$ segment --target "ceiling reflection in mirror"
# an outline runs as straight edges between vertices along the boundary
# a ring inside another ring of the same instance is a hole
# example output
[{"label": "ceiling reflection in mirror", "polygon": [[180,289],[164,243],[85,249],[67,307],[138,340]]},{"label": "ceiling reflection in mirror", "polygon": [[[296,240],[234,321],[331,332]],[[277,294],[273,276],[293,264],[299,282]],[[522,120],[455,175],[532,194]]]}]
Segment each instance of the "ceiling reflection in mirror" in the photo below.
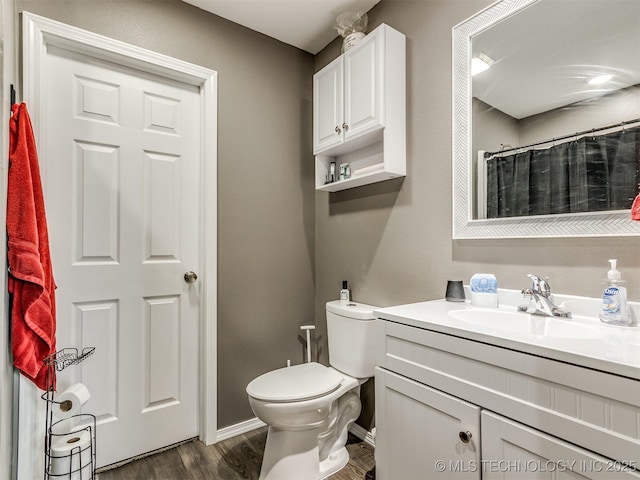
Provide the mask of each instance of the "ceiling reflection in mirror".
[{"label": "ceiling reflection in mirror", "polygon": [[[470,219],[480,219],[626,210],[639,190],[640,168],[640,0],[540,0],[472,35],[470,47],[472,136],[471,140]],[[485,69],[475,74],[475,61]]]}]

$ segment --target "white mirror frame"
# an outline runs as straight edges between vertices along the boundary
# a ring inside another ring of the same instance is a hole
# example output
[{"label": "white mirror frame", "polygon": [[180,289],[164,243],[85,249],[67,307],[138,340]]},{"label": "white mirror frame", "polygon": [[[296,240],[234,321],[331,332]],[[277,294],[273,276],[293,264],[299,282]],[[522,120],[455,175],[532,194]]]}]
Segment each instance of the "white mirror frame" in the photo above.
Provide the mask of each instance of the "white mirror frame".
[{"label": "white mirror frame", "polygon": [[629,210],[610,212],[567,214],[474,220],[472,213],[472,161],[471,157],[472,113],[471,103],[472,99],[470,70],[471,40],[474,35],[488,28],[507,17],[540,0],[502,0],[492,5],[453,28],[453,54],[452,71],[453,101],[452,110],[453,136],[452,187],[453,239],[508,238],[603,236],[633,236],[640,235],[640,222],[631,221]]}]

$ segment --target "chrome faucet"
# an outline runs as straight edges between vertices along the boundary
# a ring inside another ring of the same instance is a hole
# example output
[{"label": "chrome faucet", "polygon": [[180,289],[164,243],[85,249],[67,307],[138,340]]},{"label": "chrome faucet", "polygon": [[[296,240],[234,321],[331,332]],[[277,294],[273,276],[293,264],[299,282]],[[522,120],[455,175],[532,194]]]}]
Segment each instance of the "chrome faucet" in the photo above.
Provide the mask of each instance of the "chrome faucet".
[{"label": "chrome faucet", "polygon": [[569,318],[571,317],[571,312],[563,309],[555,305],[551,298],[551,290],[548,281],[548,277],[543,278],[533,274],[526,275],[532,280],[532,287],[527,289],[522,290],[522,294],[530,300],[528,304],[518,306],[518,311],[536,315]]}]

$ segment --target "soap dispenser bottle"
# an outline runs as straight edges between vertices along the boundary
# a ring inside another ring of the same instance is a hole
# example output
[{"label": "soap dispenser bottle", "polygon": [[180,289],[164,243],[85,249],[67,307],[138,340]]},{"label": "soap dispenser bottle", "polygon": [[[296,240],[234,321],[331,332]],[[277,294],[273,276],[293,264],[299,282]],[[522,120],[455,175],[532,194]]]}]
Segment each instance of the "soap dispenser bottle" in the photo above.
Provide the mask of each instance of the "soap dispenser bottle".
[{"label": "soap dispenser bottle", "polygon": [[605,284],[606,285],[603,293],[601,310],[599,315],[602,322],[618,325],[630,325],[631,319],[628,310],[627,303],[626,282],[621,279],[621,274],[617,269],[617,259],[609,259],[610,267]]},{"label": "soap dispenser bottle", "polygon": [[348,283],[345,279],[342,282],[342,289],[340,292],[340,302],[345,304],[350,302],[350,292],[348,288]]}]

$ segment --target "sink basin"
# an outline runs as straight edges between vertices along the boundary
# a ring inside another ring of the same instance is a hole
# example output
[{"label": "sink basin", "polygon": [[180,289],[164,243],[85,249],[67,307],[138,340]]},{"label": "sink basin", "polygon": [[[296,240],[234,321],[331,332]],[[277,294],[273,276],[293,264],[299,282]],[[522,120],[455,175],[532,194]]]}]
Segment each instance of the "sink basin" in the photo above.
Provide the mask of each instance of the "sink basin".
[{"label": "sink basin", "polygon": [[563,319],[526,314],[526,313],[491,310],[460,309],[449,312],[449,316],[483,331],[497,331],[539,336],[559,338],[592,339],[601,338],[600,334],[587,326],[576,323],[568,319]]}]

